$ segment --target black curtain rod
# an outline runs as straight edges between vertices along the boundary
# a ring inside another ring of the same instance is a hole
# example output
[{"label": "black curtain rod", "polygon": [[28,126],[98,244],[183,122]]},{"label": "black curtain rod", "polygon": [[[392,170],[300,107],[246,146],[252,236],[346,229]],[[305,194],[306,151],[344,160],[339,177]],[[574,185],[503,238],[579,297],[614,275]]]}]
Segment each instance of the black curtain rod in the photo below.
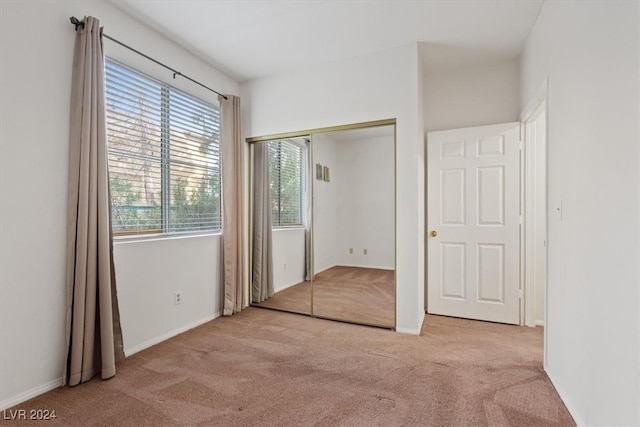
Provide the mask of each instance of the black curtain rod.
[{"label": "black curtain rod", "polygon": [[[133,48],[115,39],[104,33],[102,36],[122,46],[123,47],[132,51],[161,66],[173,72],[173,77],[175,80],[176,76],[180,76],[200,86],[221,96],[227,101],[228,97],[215,90],[170,67],[163,63]],[[75,17],[72,16],[70,19],[71,25],[72,23],[75,27],[76,32],[80,28],[84,28],[84,22],[79,20]]]}]

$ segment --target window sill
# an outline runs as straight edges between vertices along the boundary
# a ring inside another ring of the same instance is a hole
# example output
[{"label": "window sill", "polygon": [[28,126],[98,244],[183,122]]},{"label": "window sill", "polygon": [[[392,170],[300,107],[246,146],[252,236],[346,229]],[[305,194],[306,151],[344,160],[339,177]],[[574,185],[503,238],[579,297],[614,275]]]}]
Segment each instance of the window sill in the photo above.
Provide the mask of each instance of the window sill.
[{"label": "window sill", "polygon": [[221,230],[215,230],[217,231],[205,232],[207,233],[199,232],[169,233],[155,234],[124,235],[120,236],[114,235],[114,240],[113,238],[114,245],[147,241],[161,241],[182,239],[203,238],[221,236],[222,234]]}]

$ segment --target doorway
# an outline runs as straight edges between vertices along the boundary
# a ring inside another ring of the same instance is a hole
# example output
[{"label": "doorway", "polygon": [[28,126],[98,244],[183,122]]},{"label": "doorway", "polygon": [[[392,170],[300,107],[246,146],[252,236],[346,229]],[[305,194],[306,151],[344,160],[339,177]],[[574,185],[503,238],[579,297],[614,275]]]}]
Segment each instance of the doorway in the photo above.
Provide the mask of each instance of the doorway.
[{"label": "doorway", "polygon": [[[545,326],[547,238],[547,205],[546,148],[547,138],[546,85],[544,85],[522,115],[520,123],[476,127],[429,133],[427,143],[427,294],[426,313],[531,326]],[[485,164],[481,157],[504,157],[504,164]]]},{"label": "doorway", "polygon": [[427,270],[427,313],[513,324],[520,324],[520,232],[521,228],[520,193],[521,148],[519,122],[500,124],[428,133],[427,150]]}]

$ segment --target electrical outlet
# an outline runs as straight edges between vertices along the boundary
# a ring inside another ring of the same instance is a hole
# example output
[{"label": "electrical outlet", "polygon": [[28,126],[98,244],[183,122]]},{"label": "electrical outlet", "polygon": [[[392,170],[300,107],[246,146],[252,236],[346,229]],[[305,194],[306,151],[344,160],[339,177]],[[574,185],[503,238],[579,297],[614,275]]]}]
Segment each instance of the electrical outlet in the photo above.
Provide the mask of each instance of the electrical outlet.
[{"label": "electrical outlet", "polygon": [[287,268],[286,262],[283,266],[283,269],[286,270]]},{"label": "electrical outlet", "polygon": [[349,254],[353,254],[353,248],[349,248]]},{"label": "electrical outlet", "polygon": [[182,296],[181,291],[175,291],[174,294],[174,305],[178,305],[181,304],[182,300]]},{"label": "electrical outlet", "polygon": [[367,249],[363,249],[363,254],[366,255],[367,255]]}]

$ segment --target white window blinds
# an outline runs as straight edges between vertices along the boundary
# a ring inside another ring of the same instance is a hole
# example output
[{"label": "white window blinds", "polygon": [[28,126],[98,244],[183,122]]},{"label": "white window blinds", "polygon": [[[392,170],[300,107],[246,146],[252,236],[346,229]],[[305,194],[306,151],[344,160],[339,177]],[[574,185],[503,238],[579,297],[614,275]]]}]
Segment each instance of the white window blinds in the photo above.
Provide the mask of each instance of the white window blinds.
[{"label": "white window blinds", "polygon": [[272,204],[272,223],[274,227],[299,227],[304,225],[304,218],[306,183],[306,147],[301,143],[291,140],[275,140],[269,142],[269,155],[270,185]]},{"label": "white window blinds", "polygon": [[107,129],[113,229],[115,234],[169,233],[219,230],[221,226],[220,195],[221,190],[220,169],[220,114],[218,105],[210,104],[113,61],[106,60],[106,87]]}]

